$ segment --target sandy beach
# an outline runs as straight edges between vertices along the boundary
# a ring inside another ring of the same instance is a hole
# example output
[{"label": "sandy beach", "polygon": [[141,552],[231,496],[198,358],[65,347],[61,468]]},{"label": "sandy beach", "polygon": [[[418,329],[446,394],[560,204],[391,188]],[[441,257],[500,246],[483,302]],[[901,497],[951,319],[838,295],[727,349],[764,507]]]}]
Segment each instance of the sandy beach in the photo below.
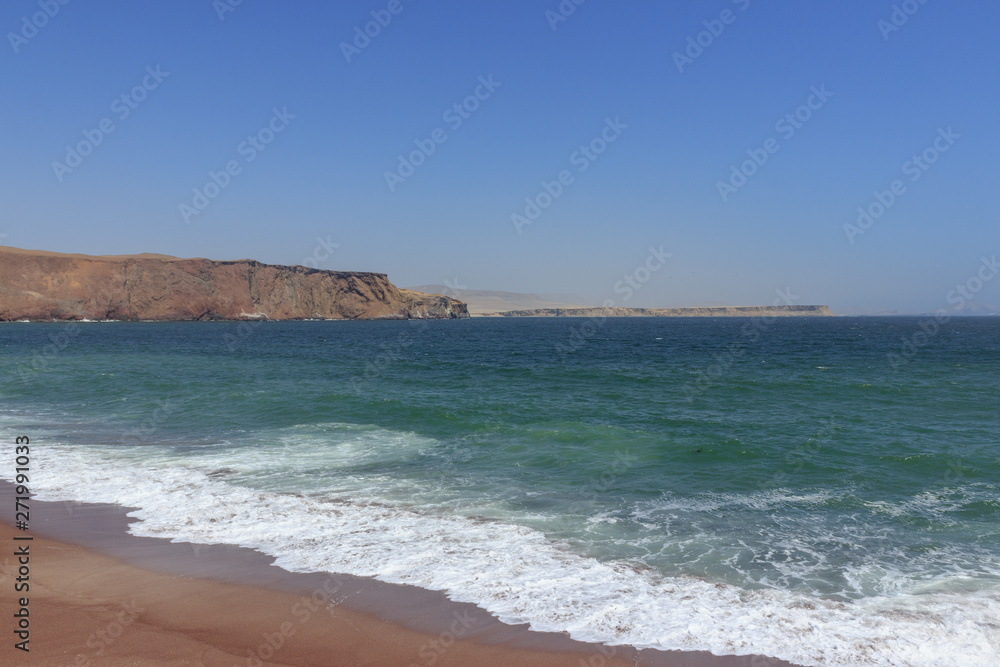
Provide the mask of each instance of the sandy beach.
[{"label": "sandy beach", "polygon": [[[76,546],[35,537],[31,543],[30,653],[22,655],[5,640],[4,664],[35,665],[376,665],[436,664],[443,665],[576,665],[574,657],[536,650],[484,645],[471,641],[424,635],[371,616],[332,606],[329,599],[337,594],[334,578],[309,596],[146,571]],[[10,584],[15,568],[6,564],[2,614],[9,622],[16,610]],[[3,538],[9,545],[16,530],[4,523]],[[460,633],[470,617],[459,617],[455,626]],[[608,665],[631,664],[624,660],[612,658]]]},{"label": "sandy beach", "polygon": [[[29,545],[29,654],[14,648],[10,627],[4,628],[3,664],[84,666],[93,665],[382,665],[389,666],[452,665],[605,666],[648,665],[777,667],[788,663],[763,658],[719,657],[704,653],[670,653],[598,646],[504,624],[477,607],[453,602],[437,593],[359,578],[322,574],[292,574],[270,565],[271,559],[250,550],[224,546],[198,546],[127,535],[125,511],[108,505],[32,502],[32,529],[25,533],[11,526],[8,508],[14,506],[9,484],[0,485],[3,508],[2,538],[6,545]],[[9,627],[21,605],[14,589],[19,565],[11,547],[2,562],[0,613]]]}]

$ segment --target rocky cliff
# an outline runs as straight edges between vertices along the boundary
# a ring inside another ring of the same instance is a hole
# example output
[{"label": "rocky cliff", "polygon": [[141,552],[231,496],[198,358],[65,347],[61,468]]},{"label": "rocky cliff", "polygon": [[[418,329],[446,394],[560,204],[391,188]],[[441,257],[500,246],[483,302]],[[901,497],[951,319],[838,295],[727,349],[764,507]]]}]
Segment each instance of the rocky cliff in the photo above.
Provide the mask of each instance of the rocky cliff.
[{"label": "rocky cliff", "polygon": [[481,315],[495,317],[691,317],[768,317],[791,316],[834,316],[828,307],[820,305],[811,305],[795,306],[786,306],[713,307],[696,308],[638,308],[616,307],[562,308],[507,311]]},{"label": "rocky cliff", "polygon": [[317,270],[299,266],[268,265],[252,260],[216,261],[205,259],[182,259],[161,255],[95,256],[56,253],[0,247],[0,321],[23,320],[231,320],[468,318],[466,304],[452,298],[399,289],[380,273]]}]

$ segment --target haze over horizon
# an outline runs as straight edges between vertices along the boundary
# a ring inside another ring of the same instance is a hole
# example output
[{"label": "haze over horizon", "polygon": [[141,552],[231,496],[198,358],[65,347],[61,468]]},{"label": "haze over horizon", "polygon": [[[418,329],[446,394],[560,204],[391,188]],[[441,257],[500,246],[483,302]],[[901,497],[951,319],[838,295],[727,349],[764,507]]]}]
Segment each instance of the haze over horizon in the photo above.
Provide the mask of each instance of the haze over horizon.
[{"label": "haze over horizon", "polygon": [[579,296],[589,303],[653,307],[772,304],[778,290],[794,293],[797,304],[828,304],[837,314],[926,311],[1000,304],[995,188],[997,148],[998,6],[906,0],[775,6],[753,0],[616,4],[581,0],[435,4],[403,0],[274,6],[229,0],[137,4],[114,0],[96,6],[64,0],[14,0],[0,8],[6,158],[0,168],[0,243],[21,248],[97,255],[155,253],[386,273],[397,286],[443,284],[468,289]]}]

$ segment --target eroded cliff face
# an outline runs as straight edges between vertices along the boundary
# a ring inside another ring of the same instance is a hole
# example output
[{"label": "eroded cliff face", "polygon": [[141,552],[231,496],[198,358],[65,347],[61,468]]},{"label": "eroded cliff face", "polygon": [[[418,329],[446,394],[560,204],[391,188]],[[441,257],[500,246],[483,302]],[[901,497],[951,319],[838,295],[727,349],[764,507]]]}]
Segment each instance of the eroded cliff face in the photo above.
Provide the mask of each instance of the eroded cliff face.
[{"label": "eroded cliff face", "polygon": [[0,247],[0,321],[23,320],[227,320],[468,318],[466,304],[452,298],[398,289],[385,274],[318,270],[305,267],[268,265],[252,260],[218,261],[203,259],[181,259],[160,255],[100,256],[73,255]]}]

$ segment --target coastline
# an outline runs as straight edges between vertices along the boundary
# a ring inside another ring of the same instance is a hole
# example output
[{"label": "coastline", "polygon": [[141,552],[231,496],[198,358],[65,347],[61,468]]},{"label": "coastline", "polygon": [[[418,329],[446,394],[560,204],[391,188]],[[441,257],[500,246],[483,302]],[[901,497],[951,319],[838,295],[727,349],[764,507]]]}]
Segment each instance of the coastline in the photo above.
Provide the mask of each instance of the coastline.
[{"label": "coastline", "polygon": [[[12,656],[15,664],[103,665],[134,664],[279,665],[502,665],[572,666],[785,667],[790,663],[764,657],[718,656],[705,652],[670,652],[603,646],[570,640],[565,634],[536,632],[503,623],[476,605],[455,602],[438,592],[344,575],[290,573],[272,565],[273,559],[250,549],[226,545],[195,545],[127,534],[127,509],[110,505],[32,501],[31,506],[31,651],[29,664],[8,640],[0,651],[6,661]],[[13,486],[0,481],[2,538],[12,545]],[[11,620],[16,603],[10,581],[12,560],[3,562],[0,614]]]},{"label": "coastline", "polygon": [[575,318],[642,317],[665,318],[721,318],[810,317],[835,317],[834,313],[826,305],[810,305],[794,306],[777,305],[771,306],[688,307],[672,308],[639,308],[610,306],[600,307],[546,308],[483,313],[472,313],[470,317],[537,318],[542,317]]}]

